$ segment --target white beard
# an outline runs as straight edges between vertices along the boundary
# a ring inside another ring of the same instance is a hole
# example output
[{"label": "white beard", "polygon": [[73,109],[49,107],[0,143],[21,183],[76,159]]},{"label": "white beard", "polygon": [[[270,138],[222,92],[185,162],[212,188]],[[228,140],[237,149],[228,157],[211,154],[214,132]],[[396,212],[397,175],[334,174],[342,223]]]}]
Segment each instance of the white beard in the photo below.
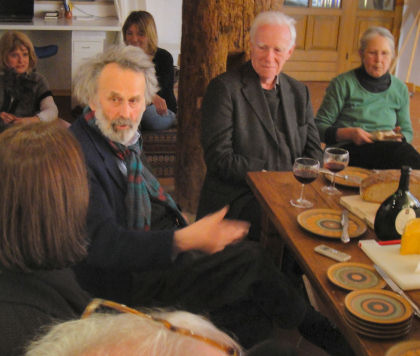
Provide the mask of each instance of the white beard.
[{"label": "white beard", "polygon": [[[141,114],[138,118],[134,124],[130,119],[120,117],[114,120],[109,120],[99,105],[96,111],[95,110],[96,123],[103,135],[112,141],[125,145],[127,145],[134,136],[137,131],[139,125],[141,120]],[[114,127],[120,125],[128,125],[129,129],[122,130],[118,130]]]}]

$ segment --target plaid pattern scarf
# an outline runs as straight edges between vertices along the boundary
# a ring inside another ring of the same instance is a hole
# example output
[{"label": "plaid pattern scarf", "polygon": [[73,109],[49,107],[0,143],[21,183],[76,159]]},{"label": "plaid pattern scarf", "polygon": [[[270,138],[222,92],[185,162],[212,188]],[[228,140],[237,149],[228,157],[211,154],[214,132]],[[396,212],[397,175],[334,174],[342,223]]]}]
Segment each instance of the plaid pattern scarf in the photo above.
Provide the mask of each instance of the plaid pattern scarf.
[{"label": "plaid pattern scarf", "polygon": [[154,197],[160,201],[165,205],[179,212],[178,208],[170,195],[165,193],[159,182],[147,168],[143,164],[140,158],[142,147],[142,141],[141,136],[135,144],[127,146],[110,140],[103,135],[96,123],[96,119],[94,111],[89,110],[84,115],[84,117],[90,127],[102,135],[106,139],[115,155],[124,162],[127,168],[127,191],[125,201],[127,212],[127,227],[131,229],[149,231],[151,226],[151,201],[150,197]]}]

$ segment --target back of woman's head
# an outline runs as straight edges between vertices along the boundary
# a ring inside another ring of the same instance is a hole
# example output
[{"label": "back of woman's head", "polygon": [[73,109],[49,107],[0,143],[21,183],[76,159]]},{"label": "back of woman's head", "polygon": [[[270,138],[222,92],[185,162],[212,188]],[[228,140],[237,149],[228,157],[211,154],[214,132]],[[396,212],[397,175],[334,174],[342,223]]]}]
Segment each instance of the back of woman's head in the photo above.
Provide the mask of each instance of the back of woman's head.
[{"label": "back of woman's head", "polygon": [[69,131],[54,123],[33,123],[35,124],[17,125],[4,131],[0,137],[0,265],[8,270],[27,271],[42,269],[56,269],[65,267],[80,261],[86,254],[85,226],[88,201],[88,190],[87,175],[82,153],[78,143]]},{"label": "back of woman's head", "polygon": [[28,50],[29,58],[29,70],[32,70],[36,66],[37,59],[33,45],[31,41],[28,36],[21,32],[17,31],[9,31],[4,33],[0,39],[0,58],[1,56],[0,65],[0,69],[7,68],[7,57],[9,53],[23,46]]},{"label": "back of woman's head", "polygon": [[145,50],[146,53],[150,55],[154,55],[157,50],[158,42],[158,38],[156,26],[153,16],[149,12],[145,11],[132,11],[127,18],[124,23],[122,28],[123,36],[124,41],[126,42],[126,34],[128,29],[133,25],[135,25],[140,33],[142,33],[146,36],[147,40],[147,47]]}]

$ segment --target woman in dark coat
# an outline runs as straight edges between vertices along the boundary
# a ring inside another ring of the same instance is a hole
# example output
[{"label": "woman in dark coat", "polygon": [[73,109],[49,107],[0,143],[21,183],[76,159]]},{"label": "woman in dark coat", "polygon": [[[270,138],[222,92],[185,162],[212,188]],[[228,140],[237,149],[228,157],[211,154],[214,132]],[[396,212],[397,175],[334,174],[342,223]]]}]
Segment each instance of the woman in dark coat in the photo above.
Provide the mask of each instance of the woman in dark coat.
[{"label": "woman in dark coat", "polygon": [[23,354],[25,345],[36,335],[41,332],[41,327],[55,321],[61,321],[79,317],[90,300],[90,296],[79,286],[68,266],[80,261],[86,254],[86,243],[84,230],[88,199],[87,173],[78,143],[69,131],[54,123],[31,123],[26,125],[14,125],[0,135],[0,320],[0,355],[16,356]]}]

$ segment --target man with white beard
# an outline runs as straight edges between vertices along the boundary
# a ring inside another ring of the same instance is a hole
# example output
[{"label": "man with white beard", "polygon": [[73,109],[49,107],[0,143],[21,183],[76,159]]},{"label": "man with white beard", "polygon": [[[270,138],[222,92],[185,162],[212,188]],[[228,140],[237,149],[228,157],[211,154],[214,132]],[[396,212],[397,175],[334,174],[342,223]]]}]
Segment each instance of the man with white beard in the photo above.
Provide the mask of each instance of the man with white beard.
[{"label": "man with white beard", "polygon": [[[325,329],[325,319],[313,319],[314,314],[299,294],[256,242],[240,241],[248,232],[250,223],[224,219],[228,207],[188,225],[175,202],[162,188],[142,159],[142,139],[138,129],[141,116],[157,89],[153,63],[141,49],[131,46],[112,48],[85,63],[75,76],[74,95],[87,106],[83,114],[71,127],[84,152],[90,181],[90,197],[87,221],[87,229],[90,243],[86,260],[74,268],[80,285],[95,297],[105,298],[133,306],[160,307],[174,307],[201,314],[205,314],[220,328],[234,333],[242,345],[247,348],[275,335],[276,327],[291,328],[299,326],[299,330]],[[325,332],[320,344],[338,335]],[[338,345],[341,353],[342,341]]]}]

